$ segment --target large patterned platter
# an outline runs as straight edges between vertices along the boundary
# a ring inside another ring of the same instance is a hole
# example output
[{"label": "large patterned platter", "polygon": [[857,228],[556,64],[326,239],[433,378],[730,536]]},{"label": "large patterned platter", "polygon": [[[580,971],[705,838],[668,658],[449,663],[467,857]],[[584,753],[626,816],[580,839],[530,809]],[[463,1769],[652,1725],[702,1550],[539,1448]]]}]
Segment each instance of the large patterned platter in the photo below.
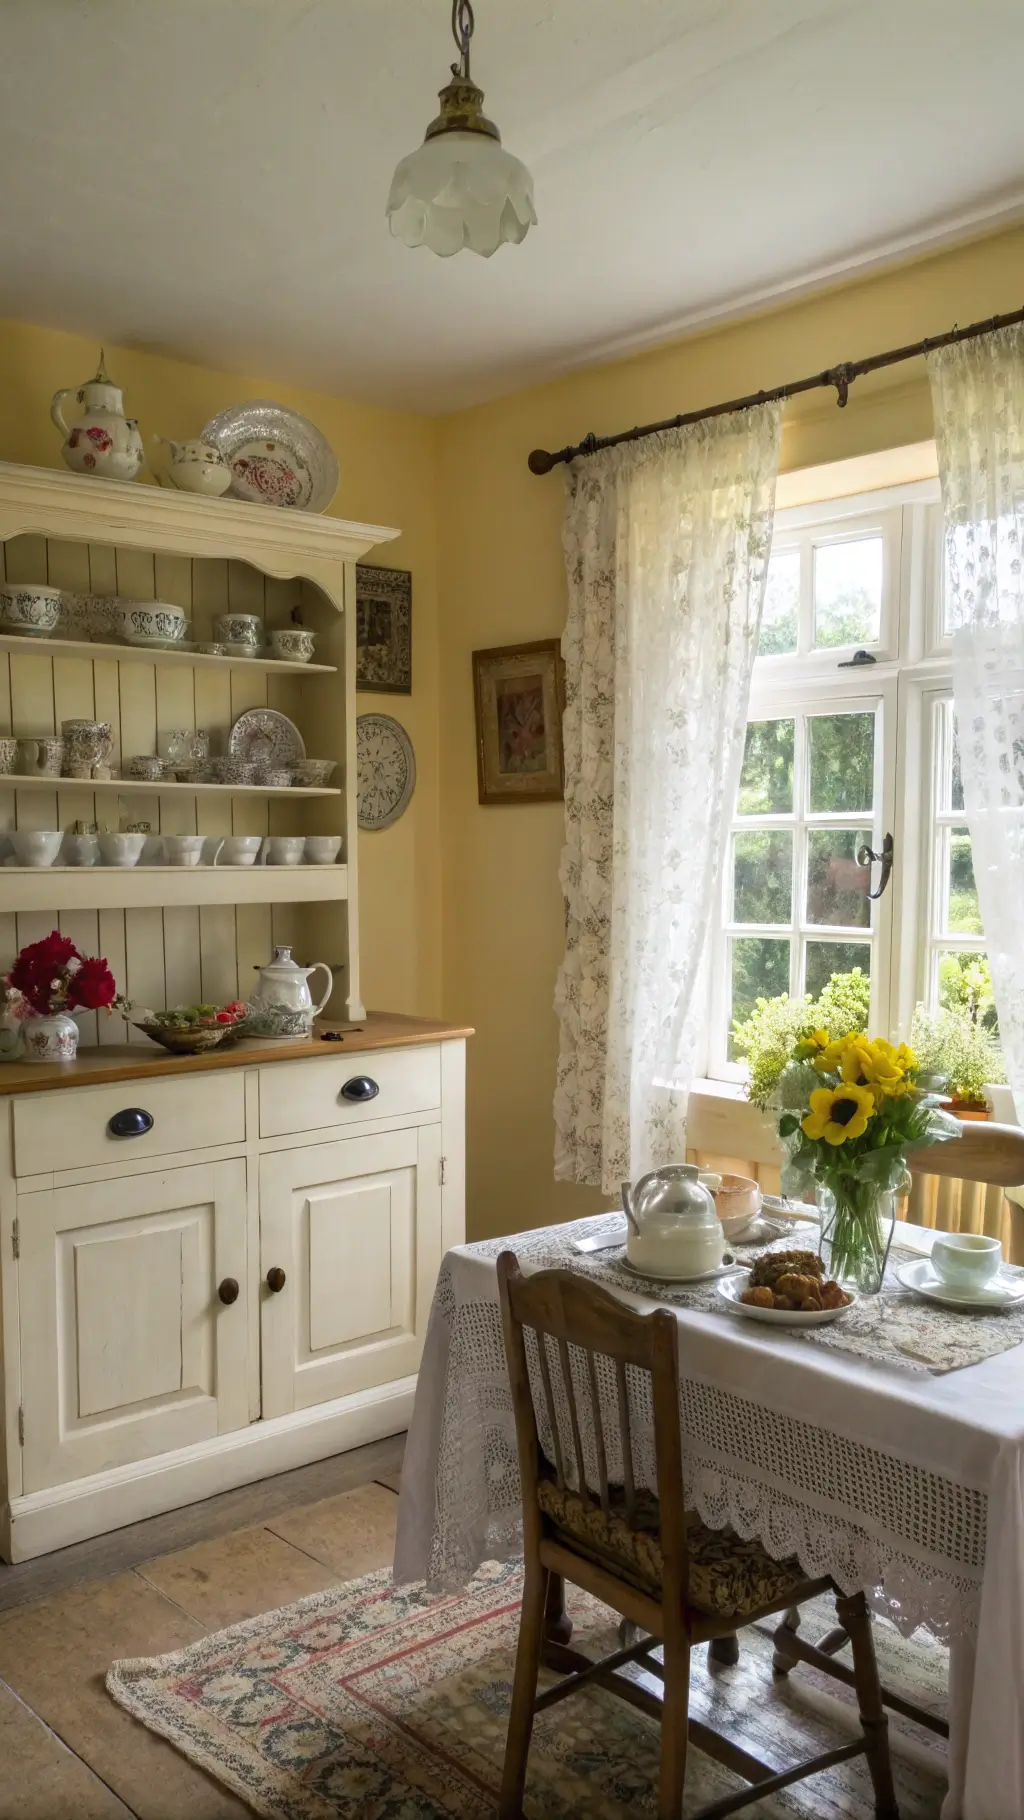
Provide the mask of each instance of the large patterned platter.
[{"label": "large patterned platter", "polygon": [[228,743],[229,755],[245,762],[285,767],[306,759],[305,746],[299,730],[288,717],[274,709],[260,707],[243,712],[231,727]]},{"label": "large patterned platter", "polygon": [[221,451],[232,472],[229,496],[251,502],[318,513],[329,507],[338,486],[339,468],[336,456],[321,432],[302,416],[268,400],[255,400],[222,411],[206,425],[201,438]]}]

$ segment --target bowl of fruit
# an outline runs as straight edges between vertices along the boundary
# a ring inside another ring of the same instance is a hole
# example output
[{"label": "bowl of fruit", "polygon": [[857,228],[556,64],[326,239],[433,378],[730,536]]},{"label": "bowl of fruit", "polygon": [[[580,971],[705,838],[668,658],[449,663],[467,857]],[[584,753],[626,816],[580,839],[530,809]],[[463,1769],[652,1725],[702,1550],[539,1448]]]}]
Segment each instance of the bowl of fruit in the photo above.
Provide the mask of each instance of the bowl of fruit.
[{"label": "bowl of fruit", "polygon": [[130,1017],[133,1026],[174,1054],[200,1054],[234,1041],[243,1034],[248,1012],[247,1006],[238,1000],[221,1006],[201,1003],[160,1011],[133,1011]]}]

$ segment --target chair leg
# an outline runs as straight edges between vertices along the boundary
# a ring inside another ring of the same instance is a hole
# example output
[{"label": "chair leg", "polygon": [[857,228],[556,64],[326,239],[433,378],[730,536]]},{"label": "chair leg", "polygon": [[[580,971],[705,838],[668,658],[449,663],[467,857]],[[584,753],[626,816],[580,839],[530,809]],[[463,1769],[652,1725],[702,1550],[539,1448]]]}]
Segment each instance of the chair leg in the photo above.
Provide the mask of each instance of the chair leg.
[{"label": "chair leg", "polygon": [[712,1665],[723,1666],[734,1666],[739,1662],[740,1646],[736,1632],[710,1640],[708,1645],[707,1658],[709,1669]]},{"label": "chair leg", "polygon": [[796,1659],[785,1649],[786,1633],[795,1633],[799,1630],[801,1614],[799,1606],[787,1609],[775,1633],[775,1647],[772,1660],[773,1674],[777,1677],[786,1676],[796,1664]]},{"label": "chair leg", "polygon": [[546,1596],[544,1629],[546,1638],[552,1642],[568,1645],[573,1633],[573,1623],[566,1610],[564,1577],[551,1571],[548,1575],[548,1587]]},{"label": "chair leg", "polygon": [[544,1618],[549,1576],[539,1563],[528,1563],[523,1596],[513,1690],[499,1804],[499,1820],[522,1820],[522,1806],[530,1741],[532,1732],[538,1675],[544,1638]]},{"label": "chair leg", "polygon": [[661,1720],[661,1741],[658,1820],[682,1820],[682,1806],[687,1757],[689,1710],[690,1647],[686,1633],[679,1630],[675,1636],[663,1638],[663,1698]]},{"label": "chair leg", "polygon": [[853,1667],[860,1720],[866,1742],[866,1756],[874,1791],[876,1820],[900,1820],[893,1782],[888,1737],[888,1721],[884,1711],[869,1612],[864,1594],[859,1592],[849,1597],[837,1596],[836,1609],[840,1623],[849,1635],[852,1646]]}]

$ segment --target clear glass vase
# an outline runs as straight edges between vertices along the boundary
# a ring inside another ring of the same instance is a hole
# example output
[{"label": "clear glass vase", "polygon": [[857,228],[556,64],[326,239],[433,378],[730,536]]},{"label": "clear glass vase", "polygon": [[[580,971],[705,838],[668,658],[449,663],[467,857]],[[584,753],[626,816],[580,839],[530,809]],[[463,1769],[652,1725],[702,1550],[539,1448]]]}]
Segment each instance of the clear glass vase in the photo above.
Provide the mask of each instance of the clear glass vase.
[{"label": "clear glass vase", "polygon": [[819,1252],[828,1277],[861,1294],[876,1294],[881,1290],[894,1229],[898,1191],[880,1189],[876,1184],[845,1181],[816,1185],[816,1198],[821,1220]]}]

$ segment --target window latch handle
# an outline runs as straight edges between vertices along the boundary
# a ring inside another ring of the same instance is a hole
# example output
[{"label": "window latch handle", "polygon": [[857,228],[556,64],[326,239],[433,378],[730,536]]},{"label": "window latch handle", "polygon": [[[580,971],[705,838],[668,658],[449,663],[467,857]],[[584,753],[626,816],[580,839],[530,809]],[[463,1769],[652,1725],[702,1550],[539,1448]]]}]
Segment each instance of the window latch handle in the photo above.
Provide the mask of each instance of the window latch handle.
[{"label": "window latch handle", "polygon": [[857,864],[863,868],[869,867],[873,863],[880,863],[881,873],[877,890],[866,892],[870,900],[880,899],[889,884],[893,865],[894,845],[892,833],[885,834],[881,853],[877,853],[868,845],[862,845],[857,852]]}]

